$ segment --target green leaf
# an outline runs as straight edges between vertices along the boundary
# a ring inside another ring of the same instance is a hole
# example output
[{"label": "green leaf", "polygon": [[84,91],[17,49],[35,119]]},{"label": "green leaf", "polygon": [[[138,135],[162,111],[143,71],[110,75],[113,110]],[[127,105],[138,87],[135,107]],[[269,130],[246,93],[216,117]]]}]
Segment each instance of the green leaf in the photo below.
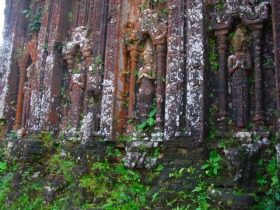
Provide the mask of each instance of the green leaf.
[{"label": "green leaf", "polygon": [[152,118],[148,118],[147,123],[151,126],[153,126],[155,122],[156,121]]},{"label": "green leaf", "polygon": [[154,117],[156,113],[156,109],[154,109],[150,112],[149,116],[150,118]]},{"label": "green leaf", "polygon": [[277,191],[275,194],[275,197],[278,202],[279,200],[280,202],[280,195]]},{"label": "green leaf", "polygon": [[114,204],[111,202],[108,203],[103,205],[102,208],[105,208],[110,207]]},{"label": "green leaf", "polygon": [[0,173],[3,172],[5,172],[7,168],[6,162],[0,162]]},{"label": "green leaf", "polygon": [[143,129],[147,124],[147,122],[143,122],[145,123],[140,124],[138,127],[139,130]]},{"label": "green leaf", "polygon": [[200,168],[204,170],[205,169],[209,167],[209,164],[205,164]]},{"label": "green leaf", "polygon": [[218,173],[216,168],[215,167],[213,171],[216,176]]}]

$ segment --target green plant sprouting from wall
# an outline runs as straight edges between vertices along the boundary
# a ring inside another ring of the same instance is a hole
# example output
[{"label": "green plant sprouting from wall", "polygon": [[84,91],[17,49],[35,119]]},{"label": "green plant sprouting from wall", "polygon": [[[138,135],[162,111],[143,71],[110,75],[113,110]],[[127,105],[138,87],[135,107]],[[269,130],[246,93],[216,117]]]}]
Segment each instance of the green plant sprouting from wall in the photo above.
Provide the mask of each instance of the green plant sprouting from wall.
[{"label": "green plant sprouting from wall", "polygon": [[153,108],[151,112],[149,114],[149,118],[144,122],[139,125],[138,125],[137,129],[140,130],[144,130],[151,129],[155,124],[155,118],[156,112],[156,108]]},{"label": "green plant sprouting from wall", "polygon": [[33,15],[32,20],[32,21],[29,27],[30,27],[30,31],[33,32],[39,31],[40,29],[40,28],[42,21],[42,10],[40,9]]},{"label": "green plant sprouting from wall", "polygon": [[213,72],[217,72],[219,68],[219,64],[217,60],[216,45],[215,39],[209,39],[209,59],[211,67],[211,69]]},{"label": "green plant sprouting from wall", "polygon": [[204,170],[206,175],[213,178],[214,176],[215,178],[218,174],[219,170],[223,169],[222,168],[221,164],[222,158],[217,152],[218,151],[214,150],[210,152],[210,156],[209,158],[204,165],[200,168]]}]

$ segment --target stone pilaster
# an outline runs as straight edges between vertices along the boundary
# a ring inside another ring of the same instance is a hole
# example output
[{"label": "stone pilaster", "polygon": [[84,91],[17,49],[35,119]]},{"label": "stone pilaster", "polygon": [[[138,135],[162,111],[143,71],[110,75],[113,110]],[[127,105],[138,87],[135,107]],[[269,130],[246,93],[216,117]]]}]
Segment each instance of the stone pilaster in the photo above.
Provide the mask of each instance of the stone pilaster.
[{"label": "stone pilaster", "polygon": [[165,42],[161,44],[156,45],[157,57],[157,78],[156,97],[156,101],[157,99],[156,106],[156,111],[157,109],[156,116],[156,130],[162,133],[164,128],[164,116],[165,96],[165,85],[166,65],[166,55],[167,51]]},{"label": "stone pilaster", "polygon": [[20,76],[19,83],[18,95],[17,102],[16,116],[15,121],[14,130],[18,130],[20,128],[20,124],[22,115],[23,101],[23,92],[24,84],[26,76],[26,70],[27,66],[25,61],[19,61],[18,65],[19,65]]},{"label": "stone pilaster", "polygon": [[203,140],[205,122],[204,121],[204,91],[205,87],[204,80],[205,62],[204,55],[205,51],[204,36],[204,5],[203,1],[197,0],[188,1],[187,8],[187,13],[188,21],[187,19],[188,36],[186,45],[187,51],[186,59],[187,65],[186,70],[187,80],[186,84],[187,88],[186,103],[186,130],[188,135],[193,138]]},{"label": "stone pilaster", "polygon": [[[139,57],[139,51],[137,46],[133,45],[134,46],[129,46],[128,48],[130,55],[130,76],[129,91],[129,95],[128,114],[128,119],[133,120],[135,117],[135,87],[136,83],[135,72],[137,69],[137,65]],[[129,125],[128,126],[128,132],[133,132],[133,125],[131,124]]]},{"label": "stone pilaster", "polygon": [[252,34],[253,39],[254,53],[254,58],[255,80],[255,111],[253,121],[256,122],[260,122],[264,120],[263,99],[263,70],[261,54],[262,48],[262,30],[264,21],[268,18],[268,13],[267,2],[264,2],[259,5],[255,7],[253,11],[248,9],[242,15],[242,20],[245,25],[248,26]]},{"label": "stone pilaster", "polygon": [[186,90],[184,82],[185,80],[185,76],[184,67],[185,63],[184,56],[184,39],[186,30],[184,14],[185,10],[185,3],[179,0],[168,1],[168,29],[167,44],[168,50],[167,59],[166,82],[166,90],[165,113],[165,139],[169,139],[171,136],[180,135],[184,135],[185,116],[184,115],[185,111],[184,106],[185,104],[183,98]]},{"label": "stone pilaster", "polygon": [[228,76],[227,63],[227,55],[228,45],[227,41],[228,35],[228,31],[231,24],[231,18],[223,13],[222,15],[218,14],[222,17],[217,17],[213,15],[213,23],[212,23],[216,38],[217,42],[217,44],[219,67],[218,74],[219,72],[219,80],[218,78],[219,83],[218,87],[219,93],[219,104],[218,115],[219,129],[221,132],[226,130],[227,103],[227,87],[228,79],[227,74]]},{"label": "stone pilaster", "polygon": [[278,118],[277,122],[278,132],[280,131],[280,0],[273,0],[272,3],[273,30],[274,46],[275,66],[275,72],[276,90],[277,108]]},{"label": "stone pilaster", "polygon": [[108,15],[110,20],[107,24],[107,34],[105,55],[104,74],[102,97],[101,118],[101,131],[102,135],[106,136],[106,140],[112,140],[114,123],[113,118],[114,120],[114,111],[116,94],[116,89],[115,89],[117,81],[117,77],[116,76],[118,72],[118,56],[119,51],[118,36],[120,32],[120,22],[121,0],[110,0],[109,3],[109,10]]}]

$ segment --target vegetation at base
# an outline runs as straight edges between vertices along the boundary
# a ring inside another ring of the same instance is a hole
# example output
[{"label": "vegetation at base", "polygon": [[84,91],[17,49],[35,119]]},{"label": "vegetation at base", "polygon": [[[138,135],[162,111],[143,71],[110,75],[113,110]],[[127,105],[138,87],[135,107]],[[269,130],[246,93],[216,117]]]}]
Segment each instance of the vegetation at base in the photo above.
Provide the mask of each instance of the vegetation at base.
[{"label": "vegetation at base", "polygon": [[[77,177],[73,170],[81,165],[79,161],[68,148],[73,148],[73,146],[67,146],[67,142],[61,141],[58,144],[52,134],[43,131],[39,137],[45,142],[45,146],[48,147],[49,155],[43,162],[43,176],[34,177],[34,175],[38,170],[33,167],[26,167],[23,171],[24,164],[20,164],[16,159],[11,162],[6,160],[1,149],[0,158],[0,210],[12,209],[29,210],[35,209],[52,210],[57,210],[77,207],[80,209],[106,209],[110,210],[125,209],[153,209],[157,207],[167,206],[174,210],[185,209],[207,210],[208,209],[225,209],[221,196],[226,192],[217,185],[217,180],[221,180],[224,175],[222,171],[226,170],[227,161],[220,153],[217,149],[210,149],[209,154],[209,158],[203,163],[199,163],[184,167],[178,167],[175,163],[168,173],[161,163],[156,168],[149,170],[134,170],[126,168],[121,160],[124,155],[124,151],[120,148],[116,148],[113,146],[107,146],[106,157],[103,159],[96,157],[97,161],[90,161],[90,166],[85,174]],[[277,175],[277,171],[279,167],[277,163],[275,146],[279,140],[277,134],[271,141],[271,145],[264,150],[257,163],[259,168],[256,181],[258,189],[254,195],[256,205],[251,209],[260,209],[271,210],[280,208],[280,185]],[[65,186],[58,191],[54,201],[48,204],[44,202],[44,195],[46,191],[46,182],[45,177],[50,174],[63,176]],[[242,186],[234,186],[233,192],[237,195],[241,195],[245,193]],[[158,178],[165,173],[167,177],[163,183],[157,182]],[[172,189],[173,188],[166,187],[166,183],[171,185],[180,183],[180,187]],[[22,178],[20,182],[15,182],[20,173]],[[224,146],[227,147],[226,141],[232,141],[232,139],[224,139],[225,143]],[[16,136],[12,133],[9,137],[10,140]],[[111,161],[113,156],[116,161]],[[129,140],[123,140],[124,143]],[[75,145],[79,142],[73,142]]]},{"label": "vegetation at base", "polygon": [[[7,160],[1,155],[0,162],[0,210],[10,209],[31,210],[33,209],[58,210],[76,207],[80,209],[93,209],[97,208],[104,209],[140,209],[138,208],[148,206],[146,195],[150,192],[156,178],[160,173],[163,168],[162,165],[154,169],[142,171],[128,169],[120,159],[123,157],[122,151],[111,146],[110,145],[105,153],[107,157],[102,161],[92,161],[91,166],[85,174],[81,176],[76,176],[74,169],[80,166],[79,160],[74,158],[73,153],[67,149],[67,142],[55,143],[52,135],[46,132],[41,132],[40,137],[48,148],[49,152],[48,157],[43,160],[43,164],[38,166],[43,167],[43,176],[34,177],[38,170],[32,167],[23,169],[25,164],[20,163],[15,159],[12,164],[7,167]],[[62,176],[65,181],[65,187],[58,191],[54,202],[49,204],[45,203],[43,195],[46,193],[46,177],[50,174]],[[117,157],[116,161],[109,161],[108,157]],[[20,173],[22,177],[21,181],[15,179]],[[81,189],[86,189],[83,193]],[[13,185],[17,182],[17,186]]]}]

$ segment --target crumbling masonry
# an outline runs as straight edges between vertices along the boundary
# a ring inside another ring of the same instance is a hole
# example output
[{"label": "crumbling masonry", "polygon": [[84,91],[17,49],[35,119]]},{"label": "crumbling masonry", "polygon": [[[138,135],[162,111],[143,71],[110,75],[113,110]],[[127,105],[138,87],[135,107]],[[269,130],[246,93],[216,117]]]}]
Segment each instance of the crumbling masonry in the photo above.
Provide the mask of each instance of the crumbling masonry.
[{"label": "crumbling masonry", "polygon": [[[207,151],[216,149],[223,156],[229,166],[223,173],[226,180],[220,181],[219,186],[233,187],[239,182],[248,192],[253,191],[254,177],[248,171],[254,172],[255,159],[267,147],[271,146],[271,138],[280,131],[280,1],[196,0],[16,0],[6,0],[4,42],[1,56],[0,71],[0,108],[1,132],[3,145],[10,148],[10,157],[18,157],[24,164],[33,162],[32,155],[45,156],[48,151],[41,142],[43,133],[50,133],[56,138],[56,142],[75,143],[74,149],[82,160],[85,155],[97,154],[103,157],[103,153],[109,145],[123,150],[123,160],[125,167],[133,169],[149,169],[163,163],[167,171],[171,162],[188,167],[198,163],[203,164],[207,159]],[[252,205],[250,196],[236,201],[236,205]],[[221,149],[220,144],[230,138],[234,138],[234,142]],[[7,144],[5,139],[12,132],[18,136]],[[159,149],[163,155],[151,157],[150,152]],[[54,175],[49,175],[46,179],[51,182],[56,179]],[[86,168],[92,161],[81,164]],[[125,138],[130,140],[125,142],[119,140]]]}]

